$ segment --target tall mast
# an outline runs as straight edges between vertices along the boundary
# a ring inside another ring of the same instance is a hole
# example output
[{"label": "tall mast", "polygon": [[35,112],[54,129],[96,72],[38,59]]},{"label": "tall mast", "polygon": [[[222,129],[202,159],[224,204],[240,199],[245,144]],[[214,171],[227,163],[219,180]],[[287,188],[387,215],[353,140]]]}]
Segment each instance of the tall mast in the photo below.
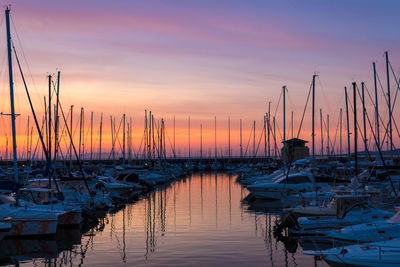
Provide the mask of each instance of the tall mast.
[{"label": "tall mast", "polygon": [[30,137],[29,133],[30,129],[30,118],[28,115],[27,122],[27,137],[26,152],[26,159],[28,162],[29,158],[29,141]]},{"label": "tall mast", "polygon": [[228,117],[228,156],[230,160],[231,158],[231,144],[230,140],[231,142],[230,137],[230,117]]},{"label": "tall mast", "polygon": [[380,146],[380,139],[379,120],[379,115],[378,102],[377,83],[377,78],[375,62],[373,62],[374,81],[375,97],[375,113],[376,129],[377,147],[377,151],[379,150]]},{"label": "tall mast", "polygon": [[93,110],[91,113],[91,119],[90,134],[90,159],[92,162],[93,158]]},{"label": "tall mast", "polygon": [[175,115],[173,118],[173,155],[175,159],[176,157],[176,145],[175,147],[176,143],[176,126]]},{"label": "tall mast", "polygon": [[242,119],[240,119],[240,159],[244,158],[243,157],[243,153],[242,138]]},{"label": "tall mast", "polygon": [[293,131],[294,127],[293,116],[293,111],[291,111],[291,138],[294,138],[294,129]]},{"label": "tall mast", "polygon": [[273,118],[273,131],[274,147],[274,156],[276,159],[277,155],[277,151],[276,136],[276,130],[275,115]]},{"label": "tall mast", "polygon": [[268,157],[269,161],[271,157],[270,150],[270,106],[271,102],[269,102],[268,105],[267,123],[267,131],[268,135],[267,133],[268,150]]},{"label": "tall mast", "polygon": [[70,168],[70,173],[72,170],[72,151],[73,135],[73,109],[74,105],[71,105],[70,110],[70,130],[71,134],[70,143],[69,155],[70,165],[69,164]]},{"label": "tall mast", "polygon": [[51,189],[51,176],[52,172],[51,167],[51,162],[52,140],[51,136],[52,130],[52,122],[51,118],[52,112],[51,113],[52,108],[51,103],[51,87],[52,77],[50,74],[48,77],[48,92],[49,96],[48,105],[48,150],[49,159],[48,162],[48,168],[49,174],[48,172],[49,178],[49,186]]},{"label": "tall mast", "polygon": [[358,135],[357,128],[357,110],[356,91],[356,83],[354,82],[352,83],[353,87],[353,102],[354,116],[354,146],[355,164],[355,171],[356,177],[358,174],[358,163],[357,138],[357,133]]},{"label": "tall mast", "polygon": [[147,110],[145,110],[144,125],[144,138],[143,155],[143,159],[145,159],[147,158],[148,142],[148,129],[147,114]]},{"label": "tall mast", "polygon": [[267,156],[267,139],[266,134],[267,136],[267,131],[266,127],[267,123],[266,120],[267,122],[267,114],[265,114],[264,117],[264,125],[263,129],[264,135],[264,157],[266,160]]},{"label": "tall mast", "polygon": [[350,133],[349,122],[349,118],[348,101],[347,89],[348,88],[344,87],[345,91],[346,110],[347,127],[347,144],[348,142],[347,146],[348,158],[350,161]]},{"label": "tall mast", "polygon": [[84,109],[82,106],[82,158],[84,161],[85,153],[85,122]]},{"label": "tall mast", "polygon": [[322,109],[320,109],[320,128],[321,134],[320,132],[321,140],[321,158],[323,158],[324,154],[323,133],[323,124],[322,119],[323,121],[322,116]]},{"label": "tall mast", "polygon": [[330,130],[329,127],[329,114],[327,114],[327,156],[329,160],[330,152],[330,138],[329,133],[330,135],[329,130]]},{"label": "tall mast", "polygon": [[[132,147],[133,143],[132,140],[133,136],[132,131],[133,133],[133,128],[132,117],[130,117],[129,128],[129,137],[128,154],[128,160],[129,162],[132,158]],[[164,148],[165,150],[165,145]],[[164,137],[165,139],[165,136]]]},{"label": "tall mast", "polygon": [[256,155],[255,142],[255,136],[256,126],[256,122],[254,119],[253,124],[253,156],[255,159]]},{"label": "tall mast", "polygon": [[200,124],[200,158],[201,160],[203,155],[202,142],[202,124]]},{"label": "tall mast", "polygon": [[5,9],[6,23],[7,48],[8,58],[9,76],[10,96],[11,118],[12,129],[13,149],[13,164],[14,178],[17,183],[18,181],[18,176],[17,155],[16,132],[16,128],[15,123],[16,116],[14,106],[14,99],[13,76],[12,68],[11,43],[10,22],[9,15],[10,11],[8,7]]},{"label": "tall mast", "polygon": [[363,117],[363,124],[364,144],[364,153],[366,153],[368,149],[367,146],[367,140],[366,123],[366,115],[365,100],[365,96],[364,92],[365,88],[364,89],[365,85],[363,81],[361,84],[362,88],[362,99]]},{"label": "tall mast", "polygon": [[190,116],[188,116],[188,156],[190,160],[191,156],[191,149],[190,142],[191,144],[190,139]]},{"label": "tall mast", "polygon": [[103,117],[103,113],[101,112],[100,126],[99,139],[99,160],[101,160],[102,156],[101,158],[102,150],[102,133]]},{"label": "tall mast", "polygon": [[315,159],[315,80],[316,74],[314,74],[312,80],[312,158]]},{"label": "tall mast", "polygon": [[55,143],[54,150],[54,160],[55,164],[54,168],[56,168],[57,165],[56,164],[57,157],[59,146],[58,136],[59,134],[59,117],[58,113],[59,105],[59,96],[60,78],[60,71],[58,71],[57,76],[57,83],[56,100],[55,119],[55,128],[54,145]]},{"label": "tall mast", "polygon": [[216,130],[217,132],[217,126],[216,117],[215,115],[214,126],[214,148],[215,152],[214,150],[215,154],[214,152],[215,162],[217,159],[217,134]]},{"label": "tall mast", "polygon": [[339,125],[340,123],[339,137],[340,141],[339,139],[339,154],[341,157],[342,153],[342,108],[340,108],[340,116],[339,121],[340,119]]},{"label": "tall mast", "polygon": [[149,111],[149,115],[148,128],[148,157],[150,161],[152,159],[151,154],[151,147],[152,141],[151,143],[152,131],[152,116],[151,111]]},{"label": "tall mast", "polygon": [[390,84],[389,65],[388,53],[386,50],[385,54],[386,62],[387,81],[387,90],[388,102],[389,120],[388,125],[389,123],[389,134],[390,150],[392,156],[393,149],[392,130],[392,116],[391,99]]},{"label": "tall mast", "polygon": [[123,164],[125,165],[126,156],[125,143],[126,143],[125,140],[125,135],[126,137],[125,132],[126,116],[127,115],[123,114]]},{"label": "tall mast", "polygon": [[287,161],[286,144],[286,86],[283,86],[282,91],[283,89],[283,157],[284,167],[286,168]]},{"label": "tall mast", "polygon": [[82,145],[82,135],[83,119],[83,107],[81,107],[80,117],[80,121],[79,136],[79,147],[78,151],[79,155],[79,160],[81,160],[82,154],[82,149],[81,151]]}]

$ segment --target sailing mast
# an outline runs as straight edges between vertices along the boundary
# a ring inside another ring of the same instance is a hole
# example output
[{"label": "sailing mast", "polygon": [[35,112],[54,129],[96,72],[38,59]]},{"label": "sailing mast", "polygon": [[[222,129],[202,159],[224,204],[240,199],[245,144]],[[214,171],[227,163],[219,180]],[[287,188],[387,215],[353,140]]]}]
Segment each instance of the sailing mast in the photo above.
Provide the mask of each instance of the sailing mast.
[{"label": "sailing mast", "polygon": [[228,117],[228,155],[230,161],[231,158],[231,147],[230,132],[230,117]]},{"label": "sailing mast", "polygon": [[214,150],[215,163],[217,160],[217,131],[216,133],[217,129],[216,130],[217,126],[216,117],[215,115],[214,126],[214,149],[215,151]]},{"label": "sailing mast", "polygon": [[243,153],[242,138],[242,119],[240,119],[240,157],[241,161],[243,157]]},{"label": "sailing mast", "polygon": [[327,156],[329,160],[330,152],[330,138],[329,133],[330,135],[329,130],[330,130],[329,127],[329,114],[327,114]]},{"label": "sailing mast", "polygon": [[72,151],[73,135],[73,109],[74,105],[71,105],[70,110],[70,130],[71,134],[70,143],[70,149],[69,158],[70,162],[69,166],[70,168],[70,172],[72,172]]},{"label": "sailing mast", "polygon": [[103,114],[101,111],[101,117],[100,124],[99,128],[100,126],[99,132],[100,130],[99,137],[99,160],[101,160],[102,148],[102,130],[103,118]]},{"label": "sailing mast", "polygon": [[282,91],[283,89],[283,159],[285,169],[287,164],[286,160],[287,155],[286,150],[286,86],[283,86]]},{"label": "sailing mast", "polygon": [[59,130],[59,117],[58,113],[59,105],[59,96],[60,78],[60,71],[58,71],[57,78],[57,83],[56,100],[55,119],[55,128],[54,145],[55,143],[54,152],[54,164],[55,162],[54,171],[57,165],[56,163],[58,150],[59,148],[59,142],[58,138]]},{"label": "sailing mast", "polygon": [[92,162],[93,158],[93,110],[91,113],[91,120],[90,124],[91,122],[90,131],[90,159]]},{"label": "sailing mast", "polygon": [[380,139],[379,120],[379,115],[378,102],[377,83],[377,78],[375,62],[373,62],[374,81],[375,97],[375,112],[376,130],[376,135],[377,143],[376,141],[377,150],[381,149],[380,148]]},{"label": "sailing mast", "polygon": [[257,157],[256,156],[255,141],[255,136],[256,126],[256,122],[254,119],[253,124],[253,158]]},{"label": "sailing mast", "polygon": [[345,91],[346,110],[347,126],[347,142],[348,158],[350,161],[350,135],[349,120],[348,103],[347,87],[344,87]]},{"label": "sailing mast", "polygon": [[314,74],[312,80],[312,157],[314,161],[315,159],[315,82],[316,74]]},{"label": "sailing mast", "polygon": [[267,133],[268,150],[268,160],[270,161],[271,156],[270,151],[270,106],[271,102],[268,102],[268,107],[267,122],[268,132],[267,130],[268,135]]},{"label": "sailing mast", "polygon": [[362,88],[362,99],[363,117],[363,124],[364,140],[364,153],[367,153],[368,148],[367,145],[367,140],[366,123],[366,115],[365,100],[365,96],[364,92],[365,88],[364,89],[365,85],[363,81],[361,84]]},{"label": "sailing mast", "polygon": [[52,137],[51,139],[52,125],[51,116],[52,114],[51,109],[52,111],[51,102],[51,87],[52,77],[50,74],[48,77],[48,83],[49,81],[48,88],[49,97],[48,104],[48,153],[49,157],[48,164],[49,188],[51,188],[51,172],[52,174],[51,167],[51,151]]},{"label": "sailing mast", "polygon": [[393,154],[393,149],[392,130],[392,115],[391,100],[390,83],[389,66],[388,51],[385,52],[386,63],[387,81],[387,90],[388,102],[389,120],[388,125],[389,123],[389,134],[390,150],[392,156]]},{"label": "sailing mast", "polygon": [[356,96],[356,83],[354,82],[352,83],[353,87],[353,102],[354,118],[354,146],[355,164],[355,174],[357,177],[358,173],[358,164],[357,145],[357,108],[356,103],[357,105]]},{"label": "sailing mast", "polygon": [[200,124],[200,158],[201,160],[203,155],[202,142],[202,124]]},{"label": "sailing mast", "polygon": [[13,152],[13,167],[15,183],[16,181],[18,184],[18,176],[17,155],[16,132],[15,120],[16,118],[15,110],[14,105],[14,99],[13,76],[12,67],[11,44],[10,21],[9,15],[10,11],[8,7],[7,7],[5,11],[6,21],[6,25],[7,47],[8,58],[9,76],[10,96],[11,118],[12,130]]},{"label": "sailing mast", "polygon": [[340,129],[339,133],[340,132],[339,137],[340,141],[339,139],[339,154],[341,157],[342,153],[342,108],[340,108]]},{"label": "sailing mast", "polygon": [[188,157],[190,161],[191,156],[191,152],[190,139],[190,116],[188,116]]},{"label": "sailing mast", "polygon": [[322,119],[323,121],[322,114],[322,109],[320,109],[320,126],[321,134],[320,132],[321,140],[321,157],[322,159],[324,155],[324,151],[323,136],[323,124]]},{"label": "sailing mast", "polygon": [[126,117],[125,119],[126,115],[124,113],[123,115],[123,165],[125,165],[126,156],[125,147],[125,131]]}]

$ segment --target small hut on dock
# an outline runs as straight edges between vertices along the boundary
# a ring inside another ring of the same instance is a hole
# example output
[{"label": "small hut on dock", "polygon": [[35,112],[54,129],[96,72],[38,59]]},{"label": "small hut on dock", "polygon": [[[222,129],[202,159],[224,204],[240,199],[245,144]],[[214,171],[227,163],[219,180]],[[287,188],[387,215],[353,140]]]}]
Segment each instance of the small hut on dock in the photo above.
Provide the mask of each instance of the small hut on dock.
[{"label": "small hut on dock", "polygon": [[[286,153],[287,155],[286,162],[291,162],[308,157],[309,157],[309,149],[305,144],[309,142],[307,141],[296,138],[294,138],[281,142],[285,144],[286,144]],[[284,155],[284,147],[282,147],[281,155]]]}]

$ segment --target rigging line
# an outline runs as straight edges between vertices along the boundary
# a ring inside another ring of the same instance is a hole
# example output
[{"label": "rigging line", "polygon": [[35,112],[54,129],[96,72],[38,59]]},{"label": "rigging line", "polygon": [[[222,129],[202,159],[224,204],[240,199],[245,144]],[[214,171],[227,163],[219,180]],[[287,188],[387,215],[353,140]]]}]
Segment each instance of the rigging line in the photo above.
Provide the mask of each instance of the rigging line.
[{"label": "rigging line", "polygon": [[321,88],[321,90],[320,90],[324,99],[326,102],[328,109],[328,113],[332,113],[332,111],[331,107],[329,103],[330,103],[330,100],[329,102],[325,91],[324,86],[321,79],[319,75],[318,75],[316,76],[318,81],[319,81]]},{"label": "rigging line", "polygon": [[[334,136],[333,141],[332,147],[333,151],[334,152],[335,146],[336,146],[337,134],[339,130],[340,122],[340,118],[338,118],[337,124]],[[333,153],[335,155],[336,153]]]},{"label": "rigging line", "polygon": [[86,178],[86,174],[83,169],[82,163],[80,160],[78,155],[74,144],[72,138],[71,132],[68,127],[67,122],[65,115],[63,111],[62,105],[60,100],[59,99],[58,103],[62,116],[65,125],[70,139],[71,140],[71,144],[74,151],[74,154],[76,158],[76,160],[79,166],[80,171],[84,179],[85,186],[87,189],[89,193],[91,199],[93,199],[93,197],[91,194],[88,183]]},{"label": "rigging line", "polygon": [[[381,149],[380,150],[380,145],[377,140],[376,136],[373,132],[372,129],[373,129],[368,113],[366,113],[366,116],[372,133],[375,141],[375,144],[378,144],[378,152],[381,159],[383,165],[386,170],[386,166]],[[389,174],[387,177],[389,179],[392,189],[395,194],[395,195],[397,199],[397,191],[396,191],[392,180]]]},{"label": "rigging line", "polygon": [[[378,117],[382,127],[384,128],[385,132],[384,136],[382,140],[382,144],[380,144],[380,145],[384,144],[386,136],[387,130],[387,126],[384,125],[388,125],[387,124],[383,122],[383,118],[381,117],[379,113],[378,112]],[[376,106],[373,100],[372,99],[372,98],[366,85],[365,86],[366,90],[369,96],[373,106],[375,108]],[[374,121],[375,123],[375,118]]]},{"label": "rigging line", "polygon": [[165,126],[165,130],[166,136],[168,139],[171,151],[174,153],[172,154],[175,154],[171,140],[169,136],[168,131]]},{"label": "rigging line", "polygon": [[[35,90],[37,95],[39,95],[37,87],[34,78],[33,80],[33,75],[27,60],[24,50],[22,46],[21,39],[20,41],[19,35],[13,20],[13,16],[11,14],[10,16],[14,31],[16,35],[18,43],[22,53],[25,63],[27,66],[28,71],[31,79],[32,79],[33,86]],[[40,100],[39,103],[43,104]],[[43,106],[42,107],[43,109]]]},{"label": "rigging line", "polygon": [[260,136],[257,147],[255,154],[256,156],[258,153],[258,152],[261,142],[264,132],[265,128],[264,126],[263,129],[260,135]]},{"label": "rigging line", "polygon": [[309,98],[311,93],[312,86],[312,82],[310,85],[310,86],[306,102],[303,112],[301,120],[299,127],[298,134],[297,132],[297,137],[298,139],[301,131],[301,130],[303,122],[305,115],[306,110],[308,105]]},{"label": "rigging line", "polygon": [[382,92],[382,96],[383,96],[386,103],[386,106],[388,106],[388,102],[387,95],[384,91],[384,89],[378,74],[377,72],[377,79],[379,82]]},{"label": "rigging line", "polygon": [[[364,136],[363,131],[362,131],[360,126],[359,125],[357,120],[358,129],[362,138],[364,144],[365,142],[366,144],[366,136]],[[359,98],[362,100],[362,97],[358,86],[356,83],[356,87]],[[366,151],[368,155],[369,158],[371,158],[371,154],[369,152],[368,147],[369,146],[365,145]],[[367,114],[366,109],[365,110],[365,114]],[[364,106],[365,104],[365,99],[364,101]],[[364,110],[363,108],[363,112],[364,114]]]},{"label": "rigging line", "polygon": [[393,113],[397,97],[398,93],[400,89],[400,86],[395,73],[394,72],[393,68],[389,60],[389,64],[392,71],[392,73],[396,82],[397,86],[395,96],[393,102],[393,104],[391,108],[392,113]]},{"label": "rigging line", "polygon": [[[119,153],[115,151],[114,147],[116,143],[117,140],[119,143],[118,134],[122,123],[122,119],[121,117],[120,123],[118,129],[114,134],[114,137],[112,141],[112,149],[109,156],[108,160],[110,160],[111,157],[114,152],[114,154]],[[114,130],[115,132],[115,127]],[[114,119],[115,121],[115,118]]]},{"label": "rigging line", "polygon": [[244,157],[246,157],[250,142],[253,131],[253,127],[251,127],[251,131],[250,132],[249,137],[246,148],[244,155]]},{"label": "rigging line", "polygon": [[[361,129],[358,119],[356,122],[357,126],[357,130],[358,132],[364,141],[364,137],[362,131],[362,127]],[[349,101],[349,105],[352,112],[353,113],[354,113],[354,109],[351,103],[351,101]],[[356,85],[358,94],[360,95],[358,89],[358,85]]]},{"label": "rigging line", "polygon": [[282,95],[282,90],[278,99],[278,103],[275,110],[273,118],[274,117],[276,117],[276,114],[279,107],[280,102]]},{"label": "rigging line", "polygon": [[392,71],[392,73],[396,82],[397,86],[395,96],[393,102],[393,104],[391,108],[391,112],[393,113],[395,104],[396,102],[397,97],[399,90],[399,84],[397,80],[396,74],[395,74],[393,69],[390,63],[390,62],[389,60],[389,65]]}]

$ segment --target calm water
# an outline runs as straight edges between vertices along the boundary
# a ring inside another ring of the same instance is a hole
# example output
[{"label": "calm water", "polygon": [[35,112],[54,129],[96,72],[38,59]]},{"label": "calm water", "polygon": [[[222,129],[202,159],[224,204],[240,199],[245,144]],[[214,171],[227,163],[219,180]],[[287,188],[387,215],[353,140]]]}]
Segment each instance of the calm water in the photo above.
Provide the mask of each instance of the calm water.
[{"label": "calm water", "polygon": [[327,266],[322,262],[314,262],[313,257],[302,255],[302,247],[295,244],[288,245],[291,252],[285,249],[285,245],[273,237],[272,230],[277,214],[260,211],[243,204],[241,200],[247,196],[248,192],[235,182],[236,177],[223,174],[205,174],[203,175],[194,175],[190,178],[175,182],[168,186],[152,193],[140,200],[104,217],[99,224],[88,228],[83,235],[77,230],[63,230],[57,236],[57,240],[5,240],[0,245],[0,250],[6,263],[11,261],[24,265],[75,266],[80,265],[97,266],[204,266]]}]

